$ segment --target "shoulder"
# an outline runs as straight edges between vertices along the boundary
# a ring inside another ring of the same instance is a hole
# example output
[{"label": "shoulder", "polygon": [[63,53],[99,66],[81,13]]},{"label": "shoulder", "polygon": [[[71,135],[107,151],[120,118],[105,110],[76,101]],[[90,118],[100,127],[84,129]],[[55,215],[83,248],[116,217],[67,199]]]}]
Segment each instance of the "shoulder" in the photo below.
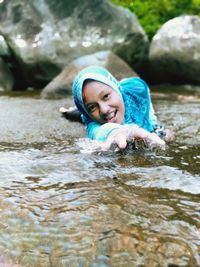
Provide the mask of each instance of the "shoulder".
[{"label": "shoulder", "polygon": [[121,89],[122,94],[138,93],[143,93],[148,91],[149,89],[149,88],[146,82],[142,79],[138,77],[133,77],[131,78],[127,78],[120,81]]}]

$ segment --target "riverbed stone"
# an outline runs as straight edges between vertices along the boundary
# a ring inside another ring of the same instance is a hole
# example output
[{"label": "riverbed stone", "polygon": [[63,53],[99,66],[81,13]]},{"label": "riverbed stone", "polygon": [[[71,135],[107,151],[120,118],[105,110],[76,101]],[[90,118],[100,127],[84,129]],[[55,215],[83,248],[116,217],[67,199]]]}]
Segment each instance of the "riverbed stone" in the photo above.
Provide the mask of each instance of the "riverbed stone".
[{"label": "riverbed stone", "polygon": [[6,250],[0,247],[0,266],[3,267],[20,267],[20,265],[16,264],[9,256],[7,252],[8,251],[4,251]]},{"label": "riverbed stone", "polygon": [[63,68],[78,57],[104,50],[112,50],[130,64],[135,70],[141,70],[145,64],[147,57],[147,52],[149,45],[148,39],[143,29],[134,14],[126,9],[112,5],[108,0],[87,0],[83,1],[77,0],[60,0],[59,2],[56,0],[17,0],[13,1],[5,0],[0,4],[0,32],[5,38],[8,46],[11,51],[15,66],[18,71],[17,79],[20,79],[20,86],[26,88],[29,86],[41,89],[57,75],[58,75]]},{"label": "riverbed stone", "polygon": [[119,57],[110,51],[101,51],[96,53],[81,57],[73,61],[63,69],[61,73],[52,80],[42,91],[41,96],[45,98],[57,98],[66,97],[67,94],[71,96],[72,90],[72,84],[75,77],[79,71],[86,67],[93,65],[97,65],[103,67],[107,69],[119,80],[127,77],[131,77],[138,76],[138,74],[132,70],[130,66],[127,64]]},{"label": "riverbed stone", "polygon": [[200,77],[199,73],[200,67],[200,19],[198,16],[188,15],[183,15],[170,20],[163,25],[153,38],[150,47],[149,55],[151,75],[153,80],[160,83],[189,84],[200,84]]}]

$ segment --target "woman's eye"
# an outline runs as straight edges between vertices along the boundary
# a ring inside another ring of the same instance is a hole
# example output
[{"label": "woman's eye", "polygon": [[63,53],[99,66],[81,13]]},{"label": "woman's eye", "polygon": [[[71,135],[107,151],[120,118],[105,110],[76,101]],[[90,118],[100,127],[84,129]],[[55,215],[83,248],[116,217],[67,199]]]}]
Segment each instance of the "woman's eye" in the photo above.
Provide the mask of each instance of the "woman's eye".
[{"label": "woman's eye", "polygon": [[87,108],[89,113],[91,113],[95,111],[96,107],[96,105],[89,105]]},{"label": "woman's eye", "polygon": [[110,94],[111,93],[108,93],[104,95],[103,98],[105,100],[107,100],[109,98]]}]

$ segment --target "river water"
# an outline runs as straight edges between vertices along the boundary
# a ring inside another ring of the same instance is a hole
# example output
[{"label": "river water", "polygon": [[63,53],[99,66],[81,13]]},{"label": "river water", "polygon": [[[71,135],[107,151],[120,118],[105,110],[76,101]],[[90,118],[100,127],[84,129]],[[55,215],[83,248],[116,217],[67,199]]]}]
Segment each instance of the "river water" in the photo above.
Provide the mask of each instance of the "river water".
[{"label": "river water", "polygon": [[122,153],[111,152],[105,153],[91,153],[92,144],[85,137],[84,127],[77,123],[71,123],[62,118],[58,111],[60,106],[68,106],[72,104],[70,98],[59,100],[42,100],[37,93],[15,93],[0,96],[0,105],[1,109],[0,126],[0,253],[19,266],[49,267],[90,267],[175,266],[200,266],[200,122],[199,118],[200,110],[199,90],[194,91],[190,88],[180,89],[176,91],[168,90],[153,91],[153,101],[159,119],[176,133],[176,141],[168,146],[165,152],[139,149],[135,151],[130,149]]}]

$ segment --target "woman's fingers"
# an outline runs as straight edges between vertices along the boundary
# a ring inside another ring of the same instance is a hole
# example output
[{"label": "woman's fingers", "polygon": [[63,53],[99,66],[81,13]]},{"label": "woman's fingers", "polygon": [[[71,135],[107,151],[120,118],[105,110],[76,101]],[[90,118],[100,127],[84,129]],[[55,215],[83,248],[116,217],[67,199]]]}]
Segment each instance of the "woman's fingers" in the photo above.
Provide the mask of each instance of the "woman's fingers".
[{"label": "woman's fingers", "polygon": [[102,142],[102,149],[104,150],[108,150],[110,149],[112,144],[116,144],[119,149],[125,149],[127,145],[127,140],[126,136],[122,133],[117,133],[119,134],[112,135],[109,137],[108,138],[103,144]]},{"label": "woman's fingers", "polygon": [[136,125],[135,125],[131,127],[131,130],[129,130],[128,139],[128,140],[133,141],[136,139],[143,139],[143,140],[148,138],[149,134],[149,132],[144,129],[139,127]]},{"label": "woman's fingers", "polygon": [[165,143],[165,141],[160,138],[156,133],[150,133],[148,138],[153,141],[154,141],[159,144],[162,145],[166,144]]},{"label": "woman's fingers", "polygon": [[150,146],[158,146],[163,149],[165,149],[165,141],[162,140],[157,134],[153,133],[151,133],[142,128],[141,128],[136,125],[133,126],[125,127],[118,129],[117,129],[112,132],[104,143],[102,143],[102,149],[104,150],[108,150],[110,149],[112,144],[116,144],[119,149],[125,149],[127,146],[127,142],[130,141],[134,142],[136,138],[137,139],[147,140]]},{"label": "woman's fingers", "polygon": [[124,134],[118,134],[115,141],[117,145],[119,148],[120,149],[125,149],[127,145],[126,135],[125,137]]},{"label": "woman's fingers", "polygon": [[131,133],[130,133],[133,140],[138,138],[141,139],[146,140],[150,142],[150,144],[155,145],[161,146],[162,148],[165,147],[165,141],[160,138],[156,133],[151,133],[142,128],[139,128],[136,124],[131,131]]},{"label": "woman's fingers", "polygon": [[175,133],[169,129],[165,129],[164,133],[165,131],[165,137],[164,138],[166,142],[171,142],[175,141]]},{"label": "woman's fingers", "polygon": [[165,150],[166,146],[165,141],[160,138],[156,133],[150,133],[148,138],[147,140],[148,142],[150,147],[158,146],[162,149]]}]

